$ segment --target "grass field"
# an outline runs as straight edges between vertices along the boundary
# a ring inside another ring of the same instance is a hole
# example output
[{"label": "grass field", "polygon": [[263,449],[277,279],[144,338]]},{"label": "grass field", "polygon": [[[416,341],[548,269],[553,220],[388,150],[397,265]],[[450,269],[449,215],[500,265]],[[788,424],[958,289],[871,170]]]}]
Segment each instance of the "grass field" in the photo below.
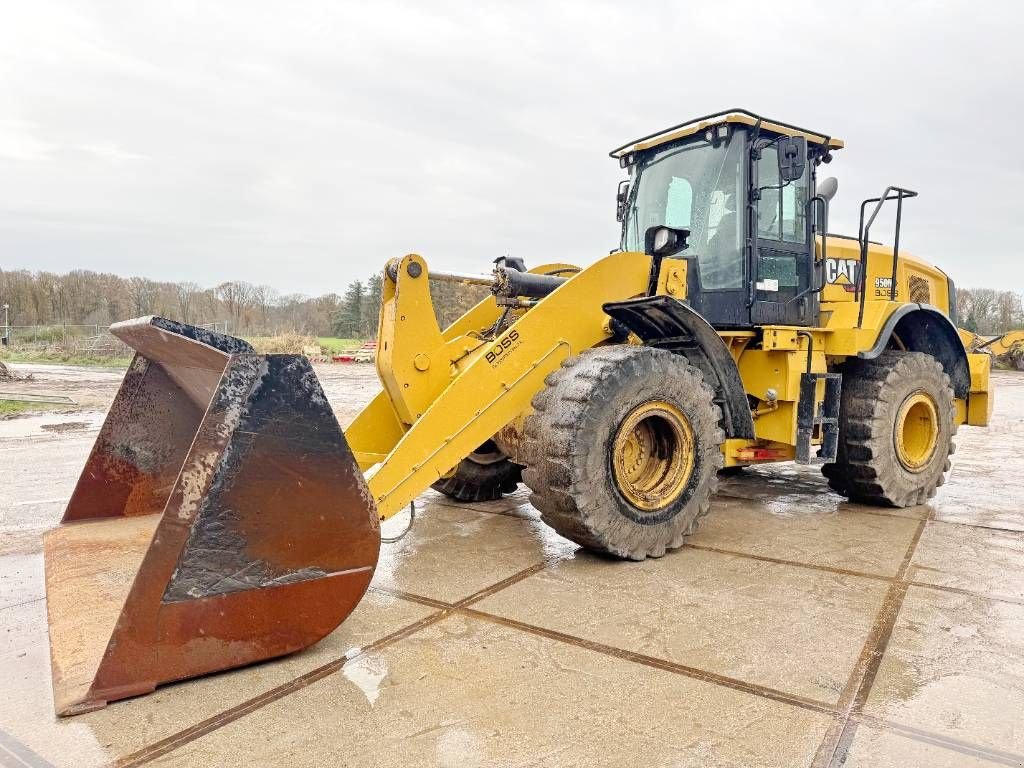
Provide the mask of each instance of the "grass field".
[{"label": "grass field", "polygon": [[56,405],[45,403],[13,401],[0,399],[0,419],[19,415],[26,412],[37,412],[51,409]]},{"label": "grass field", "polygon": [[[125,368],[130,363],[130,357],[109,357],[78,355],[49,352],[7,352],[0,355],[0,361],[11,363],[47,363],[84,366]],[[362,345],[362,340],[357,339],[330,337],[318,337],[316,340],[327,354],[335,354],[341,351],[355,349]],[[257,346],[264,337],[246,339]]]},{"label": "grass field", "polygon": [[0,361],[7,363],[45,363],[100,367],[125,368],[129,363],[131,358],[123,357],[91,356],[57,353],[34,352],[12,352],[0,356]]},{"label": "grass field", "polygon": [[362,340],[331,337],[318,337],[317,341],[326,352],[332,354],[345,350],[357,348],[362,344]]}]

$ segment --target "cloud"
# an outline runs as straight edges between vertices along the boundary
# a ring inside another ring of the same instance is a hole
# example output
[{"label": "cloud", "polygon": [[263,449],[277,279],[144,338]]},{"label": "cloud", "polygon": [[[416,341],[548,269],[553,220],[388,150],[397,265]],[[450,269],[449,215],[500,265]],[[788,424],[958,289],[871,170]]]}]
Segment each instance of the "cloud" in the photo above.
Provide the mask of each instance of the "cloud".
[{"label": "cloud", "polygon": [[236,278],[272,284],[283,292],[328,293],[379,268],[386,259],[415,249],[436,268],[484,272],[493,258],[506,252],[536,261],[594,261],[617,243],[613,193],[621,172],[605,153],[627,139],[734,104],[841,136],[849,143],[828,169],[842,181],[832,214],[840,230],[855,230],[858,202],[895,182],[921,191],[906,210],[903,242],[908,250],[942,266],[961,284],[1024,287],[1024,265],[1015,248],[1024,238],[1024,219],[1016,214],[1024,173],[1015,129],[1024,107],[1017,77],[1024,60],[1015,36],[1024,16],[1018,4],[988,5],[984,14],[966,2],[822,4],[799,0],[783,7],[760,3],[476,2],[269,2],[181,3],[39,0],[8,8],[0,38],[0,266],[59,270],[85,268],[210,284]]}]

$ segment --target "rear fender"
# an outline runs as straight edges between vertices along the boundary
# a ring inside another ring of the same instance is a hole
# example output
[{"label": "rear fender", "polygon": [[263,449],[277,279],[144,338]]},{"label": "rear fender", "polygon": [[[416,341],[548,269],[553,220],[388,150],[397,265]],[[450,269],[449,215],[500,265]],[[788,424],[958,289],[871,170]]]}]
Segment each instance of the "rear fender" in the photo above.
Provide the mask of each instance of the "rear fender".
[{"label": "rear fender", "polygon": [[909,303],[901,306],[888,317],[873,346],[857,355],[862,359],[874,359],[893,346],[911,351],[924,352],[938,360],[949,377],[956,397],[966,400],[971,390],[971,373],[966,349],[959,333],[948,317],[935,307],[929,305]]}]

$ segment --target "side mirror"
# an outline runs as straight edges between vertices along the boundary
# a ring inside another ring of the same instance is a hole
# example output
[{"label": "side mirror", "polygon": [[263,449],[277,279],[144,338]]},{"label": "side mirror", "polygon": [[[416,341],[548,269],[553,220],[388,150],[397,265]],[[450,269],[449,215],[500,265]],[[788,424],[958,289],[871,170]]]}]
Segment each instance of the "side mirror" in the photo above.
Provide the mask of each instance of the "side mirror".
[{"label": "side mirror", "polygon": [[779,168],[779,177],[782,182],[790,182],[798,180],[803,176],[807,161],[807,143],[805,137],[781,137],[778,142],[777,149]]},{"label": "side mirror", "polygon": [[691,231],[687,229],[678,229],[662,226],[652,226],[645,231],[645,254],[660,257],[668,257],[683,250],[688,246],[687,239]]},{"label": "side mirror", "polygon": [[629,180],[624,180],[618,183],[616,198],[616,221],[621,223],[624,219],[629,192],[630,184]]}]

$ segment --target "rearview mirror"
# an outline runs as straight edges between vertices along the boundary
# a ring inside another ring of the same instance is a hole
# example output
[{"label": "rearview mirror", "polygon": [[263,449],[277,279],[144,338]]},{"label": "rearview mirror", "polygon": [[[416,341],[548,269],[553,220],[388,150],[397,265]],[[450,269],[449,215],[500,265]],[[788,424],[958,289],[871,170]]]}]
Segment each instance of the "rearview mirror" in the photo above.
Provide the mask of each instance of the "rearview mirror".
[{"label": "rearview mirror", "polygon": [[777,150],[779,167],[779,177],[782,182],[790,182],[798,180],[803,176],[807,160],[807,143],[805,137],[781,137],[778,142]]},{"label": "rearview mirror", "polygon": [[624,218],[629,192],[630,180],[623,180],[618,185],[616,200],[616,220],[621,223]]}]

